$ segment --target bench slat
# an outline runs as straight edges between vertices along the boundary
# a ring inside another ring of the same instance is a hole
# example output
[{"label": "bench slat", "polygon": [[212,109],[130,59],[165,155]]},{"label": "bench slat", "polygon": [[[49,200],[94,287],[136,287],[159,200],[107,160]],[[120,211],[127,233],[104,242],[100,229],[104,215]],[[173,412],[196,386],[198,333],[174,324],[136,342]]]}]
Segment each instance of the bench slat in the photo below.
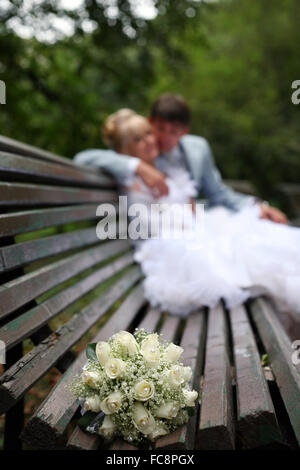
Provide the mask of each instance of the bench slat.
[{"label": "bench slat", "polygon": [[160,333],[162,336],[162,341],[165,342],[173,342],[174,340],[177,329],[180,322],[180,318],[176,317],[177,316],[168,315],[165,319],[161,329],[160,328]]},{"label": "bench slat", "polygon": [[101,268],[77,283],[65,289],[61,292],[48,299],[36,307],[33,308],[9,322],[0,329],[0,339],[5,342],[7,351],[24,339],[29,337],[36,331],[77,300],[119,271],[128,266],[133,262],[133,255],[130,253],[119,258],[115,261]]},{"label": "bench slat", "polygon": [[269,390],[264,374],[254,337],[244,306],[231,309],[230,314],[232,328],[236,374],[237,396],[237,431],[243,447],[246,448],[252,448],[268,444],[272,442],[281,442],[281,436]]},{"label": "bench slat", "polygon": [[[25,143],[17,141],[11,138],[0,135],[0,148],[2,151],[9,152],[38,159],[58,163],[70,167],[75,167],[75,163],[70,159],[55,154]],[[85,171],[89,171],[91,169],[86,167]]]},{"label": "bench slat", "polygon": [[28,184],[20,183],[10,183],[0,182],[0,193],[1,195],[0,206],[30,206],[53,205],[75,204],[79,203],[92,202],[100,204],[102,202],[109,202],[117,200],[117,195],[115,191],[105,190],[91,190],[66,187]]},{"label": "bench slat", "polygon": [[[22,437],[25,441],[35,448],[40,448],[51,449],[55,447],[57,440],[64,432],[70,420],[78,408],[78,401],[67,389],[72,382],[75,375],[81,372],[82,368],[86,361],[86,355],[84,350],[70,367],[29,421],[23,432]],[[140,283],[128,296],[121,305],[105,324],[93,339],[92,342],[97,342],[102,340],[106,340],[113,334],[120,329],[127,329],[138,311],[145,301],[142,287]],[[85,434],[85,446],[88,439],[100,441],[100,437],[95,435],[89,435]],[[131,282],[138,279],[140,275],[136,267],[134,268],[135,276]],[[79,446],[77,432],[74,441],[74,445]],[[72,438],[69,445],[72,446]],[[123,282],[128,278],[126,277]]]},{"label": "bench slat", "polygon": [[[96,300],[83,309],[81,312],[73,316],[69,321],[34,348],[0,377],[0,414],[4,412],[16,403],[33,384],[41,377],[89,330],[129,288],[132,284],[138,280],[140,276],[140,271],[138,267],[133,267],[133,269],[110,287]],[[139,297],[137,291],[137,302],[142,302]]]},{"label": "bench slat", "polygon": [[[183,335],[180,344],[184,349],[182,360],[185,366],[190,366],[192,370],[191,387],[195,389],[199,392],[199,382],[201,371],[203,366],[205,333],[205,319],[204,312],[195,311],[188,316]],[[195,415],[189,419],[188,423],[169,435],[164,436],[158,439],[155,445],[155,449],[194,449],[194,443],[197,419],[197,412],[198,406],[196,403],[195,410]]]},{"label": "bench slat", "polygon": [[69,223],[96,219],[96,211],[99,204],[87,204],[85,205],[79,205],[63,207],[37,209],[10,213],[6,214],[0,214],[0,238],[5,237],[12,236],[20,234]]},{"label": "bench slat", "polygon": [[[72,450],[98,450],[102,443],[101,437],[97,435],[92,435],[88,432],[84,432],[79,426],[76,426],[69,439],[67,443],[67,449]],[[45,446],[46,447],[40,445],[40,441],[35,447],[48,449],[55,448],[55,440],[53,446],[49,447],[50,443]],[[31,440],[33,438],[30,438],[30,442],[36,442]],[[48,437],[46,443],[49,439]],[[28,440],[28,438],[25,439]],[[31,432],[32,435],[32,431]]]},{"label": "bench slat", "polygon": [[72,167],[54,163],[50,163],[43,161],[39,161],[34,159],[0,151],[0,176],[2,180],[8,177],[13,177],[14,181],[22,179],[24,181],[33,181],[54,182],[66,184],[73,184],[83,186],[115,188],[116,184],[112,178],[98,172],[94,172],[94,173],[83,171],[77,166]]},{"label": "bench slat", "polygon": [[128,240],[114,240],[86,250],[43,267],[0,286],[0,318],[4,317],[13,311],[60,283],[69,279],[83,271],[107,259],[129,249]]},{"label": "bench slat", "polygon": [[142,328],[147,332],[154,332],[159,321],[161,315],[159,309],[149,308],[145,316],[139,325],[139,328],[142,329]]},{"label": "bench slat", "polygon": [[300,445],[300,364],[293,364],[292,356],[295,351],[291,346],[291,342],[282,327],[273,308],[266,298],[257,298],[251,304],[250,309],[251,313],[268,356],[271,367],[273,372],[292,425],[293,426],[296,438]]},{"label": "bench slat", "polygon": [[230,186],[233,190],[250,195],[257,196],[257,190],[254,185],[250,181],[244,180],[240,180],[224,179],[224,183],[228,186]]},{"label": "bench slat", "polygon": [[228,345],[227,328],[224,311],[220,303],[216,308],[210,309],[208,317],[208,334],[206,348],[206,359],[204,375],[204,383],[202,395],[202,402],[200,412],[200,421],[196,441],[196,449],[219,450],[233,449],[235,445],[232,397],[232,389]]},{"label": "bench slat", "polygon": [[[95,227],[54,235],[36,240],[32,240],[0,248],[0,258],[2,261],[2,266],[0,263],[0,272],[11,270],[14,268],[19,267],[44,258],[67,252],[70,250],[94,244],[100,241],[97,235]],[[117,231],[117,227],[115,223],[116,229]]]}]

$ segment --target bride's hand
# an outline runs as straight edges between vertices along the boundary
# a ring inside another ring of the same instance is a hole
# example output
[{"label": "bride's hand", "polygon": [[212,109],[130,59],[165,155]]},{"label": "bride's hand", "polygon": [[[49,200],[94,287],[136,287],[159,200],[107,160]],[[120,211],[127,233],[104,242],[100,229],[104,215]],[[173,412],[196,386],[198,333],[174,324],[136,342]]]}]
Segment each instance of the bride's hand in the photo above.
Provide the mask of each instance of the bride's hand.
[{"label": "bride's hand", "polygon": [[149,187],[154,197],[154,198],[158,198],[164,196],[168,194],[168,187],[166,183],[166,176],[154,167],[150,165],[143,161],[141,161],[138,166],[136,170],[136,174],[140,176],[148,187]]},{"label": "bride's hand", "polygon": [[286,216],[283,212],[276,208],[263,203],[260,204],[261,213],[260,218],[264,219],[268,219],[274,222],[278,223],[287,224],[288,220]]}]

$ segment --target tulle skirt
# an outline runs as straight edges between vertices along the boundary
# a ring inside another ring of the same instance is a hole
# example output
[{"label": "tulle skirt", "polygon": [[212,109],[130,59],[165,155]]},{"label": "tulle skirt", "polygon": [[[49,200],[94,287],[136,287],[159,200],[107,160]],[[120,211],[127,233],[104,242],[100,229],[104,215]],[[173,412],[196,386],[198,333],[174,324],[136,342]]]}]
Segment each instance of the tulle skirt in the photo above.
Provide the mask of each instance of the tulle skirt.
[{"label": "tulle skirt", "polygon": [[198,235],[188,239],[184,237],[176,239],[169,238],[149,239],[142,241],[134,253],[135,260],[139,262],[145,275],[144,286],[145,294],[151,305],[184,317],[201,306],[215,307],[222,297],[229,308],[242,304],[246,299],[262,294],[269,295],[280,312],[289,311],[300,321],[300,228],[276,223],[259,218],[259,207],[254,205],[235,213],[223,207],[206,210],[201,221],[202,225]]}]

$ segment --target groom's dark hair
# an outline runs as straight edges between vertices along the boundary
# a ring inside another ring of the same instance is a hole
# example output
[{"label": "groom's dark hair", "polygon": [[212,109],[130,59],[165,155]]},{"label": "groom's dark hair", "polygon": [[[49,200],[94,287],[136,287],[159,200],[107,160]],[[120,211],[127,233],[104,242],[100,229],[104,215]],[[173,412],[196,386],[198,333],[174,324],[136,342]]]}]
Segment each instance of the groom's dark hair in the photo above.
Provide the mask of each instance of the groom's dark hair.
[{"label": "groom's dark hair", "polygon": [[181,95],[177,94],[166,93],[159,96],[153,104],[151,109],[150,118],[154,119],[157,118],[163,119],[172,122],[178,122],[184,125],[189,125],[190,121],[190,111],[189,107],[184,99]]}]

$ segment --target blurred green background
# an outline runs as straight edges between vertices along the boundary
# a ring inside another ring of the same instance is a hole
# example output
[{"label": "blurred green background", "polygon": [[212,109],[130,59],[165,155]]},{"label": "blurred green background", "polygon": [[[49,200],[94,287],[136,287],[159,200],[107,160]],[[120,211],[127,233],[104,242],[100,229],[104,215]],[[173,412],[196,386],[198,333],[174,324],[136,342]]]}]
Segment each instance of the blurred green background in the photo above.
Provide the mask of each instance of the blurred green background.
[{"label": "blurred green background", "polygon": [[[299,0],[23,0],[0,0],[0,79],[6,82],[6,104],[0,106],[0,134],[41,147],[70,158],[79,151],[91,147],[104,147],[99,130],[106,116],[121,107],[130,107],[146,115],[153,100],[162,92],[169,91],[183,94],[191,107],[193,115],[192,132],[207,138],[212,146],[217,164],[224,178],[248,180],[254,184],[261,196],[280,206],[281,202],[275,190],[279,182],[300,183],[300,154],[299,125],[300,107],[292,104],[292,82],[300,78],[299,48],[300,44],[300,15]],[[53,368],[26,396],[25,414],[27,419],[59,378],[57,370]],[[74,313],[72,309],[54,319],[51,326],[55,329]],[[83,348],[87,341],[84,337],[77,349]],[[5,421],[0,417],[0,435]],[[25,351],[33,346],[25,343]]]},{"label": "blurred green background", "polygon": [[300,77],[299,47],[300,43],[300,12],[298,0],[143,0],[26,0],[0,0],[0,78],[6,82],[7,92],[6,105],[0,107],[0,133],[71,158],[77,152],[88,147],[104,147],[100,133],[101,124],[108,114],[125,105],[147,115],[151,102],[162,92],[169,91],[182,93],[192,108],[193,116],[192,132],[207,138],[212,146],[217,164],[224,178],[250,180],[265,198],[271,198],[278,182],[300,183],[299,106],[291,104],[292,82]]}]

